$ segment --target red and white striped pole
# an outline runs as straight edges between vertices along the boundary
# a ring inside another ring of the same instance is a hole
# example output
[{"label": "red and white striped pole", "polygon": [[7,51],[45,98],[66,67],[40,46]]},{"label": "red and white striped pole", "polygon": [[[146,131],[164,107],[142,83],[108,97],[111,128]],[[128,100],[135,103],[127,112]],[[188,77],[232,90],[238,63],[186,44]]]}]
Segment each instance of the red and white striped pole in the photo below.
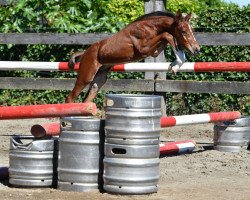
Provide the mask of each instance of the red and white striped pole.
[{"label": "red and white striped pole", "polygon": [[187,140],[183,141],[173,142],[161,143],[160,146],[160,153],[161,155],[172,154],[176,154],[191,153],[195,149],[195,145],[196,145],[195,141],[191,140]]},{"label": "red and white striped pole", "polygon": [[38,118],[61,117],[66,116],[84,116],[95,115],[97,109],[95,104],[93,103],[65,103],[63,104],[52,104],[38,105],[16,106],[4,106],[0,107],[0,120],[13,119],[19,119]]},{"label": "red and white striped pole", "polygon": [[[250,72],[250,62],[196,62],[194,63],[190,62],[186,62],[179,68],[175,68],[175,72],[226,72],[230,71],[243,72]],[[0,61],[0,70],[19,70],[54,71],[69,71],[68,62],[46,62],[24,61]],[[166,62],[164,63],[131,63],[116,65],[112,68],[112,71],[127,72],[139,71],[143,72],[150,71],[163,71],[165,72],[169,70],[170,62]],[[79,63],[77,63],[74,70],[79,70]]]},{"label": "red and white striped pole", "polygon": [[237,119],[241,117],[241,113],[237,111],[232,111],[230,112],[221,112],[202,114],[187,115],[179,116],[167,116],[161,117],[161,126],[162,128],[174,126],[183,125],[197,124],[204,123],[210,123],[222,121],[226,121],[233,120]]},{"label": "red and white striped pole", "polygon": [[[190,115],[176,116],[167,116],[161,117],[161,128],[172,127],[170,126],[186,125],[204,123],[210,123],[224,121],[234,120],[240,118],[241,116],[240,112],[236,111],[233,111],[229,112],[219,112],[215,113],[199,114]],[[31,134],[36,137],[51,136],[59,135],[60,133],[60,124],[58,123],[54,123],[50,124],[34,125],[31,129]]]},{"label": "red and white striped pole", "polygon": [[[4,71],[19,70],[40,71],[69,71],[68,62],[45,62],[27,61],[0,61],[0,70]],[[79,68],[79,63],[76,63],[74,70],[76,70],[76,72]]]},{"label": "red and white striped pole", "polygon": [[[186,62],[179,68],[175,68],[176,73],[177,72],[226,72],[230,71],[243,72],[250,72],[250,62],[196,62],[194,63],[190,62]],[[130,63],[118,65],[115,65],[112,69],[112,71],[164,71],[168,71],[171,63],[165,62],[167,63]]]}]

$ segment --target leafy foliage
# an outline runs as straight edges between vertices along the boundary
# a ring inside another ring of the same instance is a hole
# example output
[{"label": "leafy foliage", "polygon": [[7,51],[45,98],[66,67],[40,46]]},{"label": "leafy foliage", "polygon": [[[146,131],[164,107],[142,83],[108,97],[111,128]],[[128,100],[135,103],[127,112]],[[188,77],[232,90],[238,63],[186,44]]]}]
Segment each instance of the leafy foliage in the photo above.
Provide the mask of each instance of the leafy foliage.
[{"label": "leafy foliage", "polygon": [[87,32],[115,32],[122,27],[123,24],[119,24],[115,18],[108,9],[106,9],[108,1],[102,0],[91,0],[69,1],[54,1],[46,0],[42,1],[32,0],[20,0],[10,5],[0,7],[0,24],[4,24],[0,28],[0,32],[39,32],[43,31],[58,32],[86,33]]},{"label": "leafy foliage", "polygon": [[[80,33],[93,32],[116,32],[129,23],[134,20],[143,13],[143,0],[106,0],[54,1],[20,0],[8,6],[0,6],[0,32],[55,32]],[[233,4],[227,4],[220,0],[204,0],[200,1],[196,0],[168,0],[167,9],[175,13],[179,9],[186,13],[190,12],[194,13],[193,25],[196,31],[203,32],[249,32],[249,27],[250,7],[248,6],[241,8]],[[209,94],[186,94],[166,93],[168,114],[183,114],[227,110],[238,110],[245,114],[250,114],[250,97],[245,95]],[[77,50],[87,48],[82,46],[54,45],[0,45],[0,60],[11,60],[62,61],[68,60],[69,53]],[[69,91],[52,91],[0,90],[0,105],[13,105],[47,103],[62,103]],[[187,56],[188,61],[250,61],[250,51],[249,47],[220,46],[202,46],[202,55],[195,57]],[[186,80],[249,81],[249,73],[182,73],[177,75],[167,74],[167,79]],[[54,77],[76,77],[76,73],[62,73],[36,72],[17,71],[13,72],[0,72],[0,76],[39,77],[53,78]],[[141,73],[112,73],[108,76],[113,79],[130,78],[142,79],[145,76]],[[171,50],[168,46],[165,52],[166,57],[169,62],[175,59]],[[100,93],[95,101],[101,107],[104,93]],[[78,100],[82,99],[82,95]]]},{"label": "leafy foliage", "polygon": [[111,0],[108,4],[107,6],[110,11],[113,15],[115,15],[117,20],[123,22],[127,24],[133,21],[144,13],[144,5],[142,0],[141,1],[137,0],[121,0],[119,1],[115,0]]},{"label": "leafy foliage", "polygon": [[[209,32],[249,32],[250,30],[250,5],[247,6],[242,9],[237,6],[232,4],[231,6],[227,7],[209,9],[205,11],[200,12],[197,20],[195,29],[196,31]],[[224,14],[219,14],[219,13],[223,13]]]},{"label": "leafy foliage", "polygon": [[204,7],[206,7],[205,3],[201,2],[203,1],[195,0],[168,0],[166,7],[168,11],[169,10],[173,12],[178,12],[176,11],[181,10],[183,12],[188,13],[192,12],[196,13],[201,11]]},{"label": "leafy foliage", "polygon": [[222,9],[227,8],[231,6],[236,6],[236,7],[238,6],[232,3],[227,3],[222,0],[168,0],[166,6],[167,10],[169,10],[173,12],[177,12],[175,11],[180,10],[183,12],[187,13],[192,12],[196,14],[198,14],[203,11],[205,10],[205,11],[209,9]]},{"label": "leafy foliage", "polygon": [[[213,111],[234,110],[238,110],[247,115],[250,115],[250,96],[244,95],[214,94],[179,94],[169,93],[167,96],[167,109],[169,114],[198,113]],[[249,18],[250,6],[240,8],[233,4],[231,4],[226,6],[228,7],[223,6],[219,8],[208,9],[200,12],[195,20],[195,31],[200,32],[249,32],[250,22]],[[187,54],[187,60],[191,62],[200,62],[205,61],[209,62],[216,61],[242,61],[242,62],[250,60],[250,48],[247,46],[202,46],[200,55],[196,57],[191,57]],[[238,72],[232,73],[220,73],[183,73],[174,75],[170,74],[167,75],[167,79],[179,80],[216,81],[249,81],[249,77],[250,73],[242,73]],[[169,62],[174,59],[171,50],[168,48],[165,52],[167,58]]]}]

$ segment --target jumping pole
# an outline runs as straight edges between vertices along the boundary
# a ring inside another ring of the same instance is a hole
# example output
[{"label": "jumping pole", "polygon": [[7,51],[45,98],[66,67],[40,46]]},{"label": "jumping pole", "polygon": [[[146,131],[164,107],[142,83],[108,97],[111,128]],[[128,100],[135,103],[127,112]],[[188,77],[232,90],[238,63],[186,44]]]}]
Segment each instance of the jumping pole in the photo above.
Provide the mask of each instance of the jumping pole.
[{"label": "jumping pole", "polygon": [[[219,112],[215,113],[199,114],[190,115],[176,116],[167,116],[161,117],[161,128],[172,127],[170,126],[186,125],[204,123],[211,123],[215,122],[224,121],[234,120],[240,118],[241,116],[240,112],[236,111],[232,111],[230,112]],[[45,124],[39,125],[39,124],[32,126],[31,130],[31,134],[36,137],[53,136],[59,135],[60,133],[60,124],[58,123],[47,123],[49,124]]]},{"label": "jumping pole", "polygon": [[187,125],[205,123],[211,123],[216,122],[233,120],[237,119],[241,117],[241,113],[237,111],[233,111],[229,112],[220,112],[201,114],[188,115],[178,116],[167,116],[161,117],[161,126],[162,128],[174,126],[183,125]]},{"label": "jumping pole", "polygon": [[[250,72],[250,62],[186,62],[179,68],[175,68],[175,72],[234,72],[232,71],[239,72]],[[21,70],[44,71],[69,71],[68,62],[47,62],[25,61],[0,61],[0,70]],[[138,72],[157,71],[161,71],[165,72],[169,71],[171,62],[163,62],[161,63],[130,63],[112,66],[114,67],[110,71],[125,72],[134,72],[134,71]],[[79,70],[79,63],[76,63],[74,70],[77,71]]]},{"label": "jumping pole", "polygon": [[41,125],[40,124],[36,124],[32,126],[30,131],[33,136],[37,138],[41,138],[45,136],[56,136],[60,134],[60,123],[50,123]]},{"label": "jumping pole", "polygon": [[176,154],[191,153],[195,149],[195,145],[196,145],[195,141],[191,140],[187,140],[183,141],[173,142],[161,143],[160,146],[160,153],[161,155],[172,154]]},{"label": "jumping pole", "polygon": [[64,104],[51,104],[39,105],[17,106],[6,106],[0,107],[0,120],[15,119],[20,119],[39,118],[55,117],[72,116],[84,116],[95,115],[96,113],[96,105],[93,103],[66,103]]},{"label": "jumping pole", "polygon": [[[68,62],[45,62],[27,61],[0,61],[0,70],[4,71],[19,70],[38,71],[69,71]],[[76,72],[79,68],[79,63],[76,63],[75,68]]]},{"label": "jumping pole", "polygon": [[[232,71],[239,72],[250,72],[250,62],[196,62],[194,63],[190,62],[186,62],[179,68],[174,68],[176,72],[234,72]],[[126,72],[137,71],[168,71],[171,63],[130,63],[118,65],[115,65],[112,69],[112,71],[122,71]]]}]

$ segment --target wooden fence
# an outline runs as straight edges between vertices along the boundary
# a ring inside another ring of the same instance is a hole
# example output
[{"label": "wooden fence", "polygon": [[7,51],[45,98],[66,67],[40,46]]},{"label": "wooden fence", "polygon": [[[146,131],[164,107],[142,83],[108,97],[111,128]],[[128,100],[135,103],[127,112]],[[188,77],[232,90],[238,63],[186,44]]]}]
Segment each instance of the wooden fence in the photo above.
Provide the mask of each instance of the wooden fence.
[{"label": "wooden fence", "polygon": [[[88,45],[98,41],[112,36],[112,34],[104,33],[87,33],[83,34],[55,33],[10,33],[4,34],[6,33],[0,33],[0,44],[47,44],[62,45],[60,44],[69,45]],[[221,45],[229,45],[246,46],[250,45],[250,33],[214,33],[196,32],[195,36],[199,44],[208,46]]]},{"label": "wooden fence", "polygon": [[[105,91],[138,91],[160,93],[170,92],[193,93],[214,93],[237,94],[250,94],[250,82],[226,81],[228,82],[210,81],[194,81],[172,80],[165,80],[165,73],[157,73],[157,79],[155,72],[146,72],[144,80],[137,80],[133,79],[129,80],[108,80],[103,89]],[[69,45],[88,45],[105,38],[111,36],[111,34],[101,33],[77,34],[56,33],[0,33],[0,44],[46,44]],[[51,90],[71,90],[74,85],[74,79],[25,78],[9,77],[1,77],[0,82],[0,89],[14,89]],[[195,33],[195,36],[200,44],[201,45],[225,45],[250,46],[250,33]],[[145,1],[145,12],[147,13],[156,10],[165,10],[161,0],[152,0],[150,1]],[[159,58],[150,58],[146,59],[146,62],[160,62],[165,61],[164,55],[160,54]]]},{"label": "wooden fence", "polygon": [[[133,79],[129,80],[108,80],[108,81],[103,88],[104,91],[134,91],[157,92],[179,92],[212,93],[239,94],[250,94],[250,82],[241,82],[235,81],[229,82],[212,81],[214,82],[203,81],[164,80],[164,76],[159,79],[154,79],[154,76],[146,76],[146,80],[137,80]],[[64,34],[31,33],[9,33],[5,34],[0,34],[0,44],[69,44],[71,45],[76,44],[87,45],[109,36],[108,34]],[[50,89],[53,90],[72,90],[74,83],[74,79],[59,79],[33,78],[2,77],[0,81],[0,89],[21,89],[44,90]],[[212,45],[210,44],[219,45],[250,45],[250,33],[220,33],[216,34],[208,33],[196,33],[198,42],[202,45]]]}]

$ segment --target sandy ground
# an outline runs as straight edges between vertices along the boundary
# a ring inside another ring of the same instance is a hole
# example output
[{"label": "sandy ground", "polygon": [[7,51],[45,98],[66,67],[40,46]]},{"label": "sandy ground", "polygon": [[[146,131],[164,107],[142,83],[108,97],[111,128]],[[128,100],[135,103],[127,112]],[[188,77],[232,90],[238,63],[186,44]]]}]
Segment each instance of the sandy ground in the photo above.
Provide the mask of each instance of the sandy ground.
[{"label": "sandy ground", "polygon": [[[111,199],[148,199],[153,200],[160,199],[183,200],[187,199],[198,200],[224,199],[241,200],[250,200],[250,151],[245,151],[238,153],[228,153],[216,151],[212,149],[213,128],[213,124],[202,124],[200,125],[194,125],[190,126],[169,128],[162,131],[161,138],[162,141],[175,141],[189,139],[194,139],[198,144],[194,152],[190,154],[167,157],[160,158],[160,173],[159,190],[157,193],[149,195],[123,196],[97,192],[87,192],[83,193],[75,192],[67,192],[49,188],[29,189],[9,187],[7,181],[0,181],[0,199],[18,200],[23,199],[40,199],[53,200],[84,199],[98,200]],[[33,119],[31,120],[10,120],[1,121],[0,126],[0,167],[8,166],[9,159],[8,155],[9,143],[9,136],[3,136],[6,135],[17,134],[24,135],[29,134],[30,128],[33,124],[56,121],[58,119]]]}]

